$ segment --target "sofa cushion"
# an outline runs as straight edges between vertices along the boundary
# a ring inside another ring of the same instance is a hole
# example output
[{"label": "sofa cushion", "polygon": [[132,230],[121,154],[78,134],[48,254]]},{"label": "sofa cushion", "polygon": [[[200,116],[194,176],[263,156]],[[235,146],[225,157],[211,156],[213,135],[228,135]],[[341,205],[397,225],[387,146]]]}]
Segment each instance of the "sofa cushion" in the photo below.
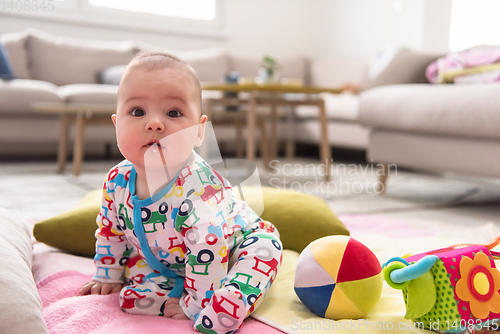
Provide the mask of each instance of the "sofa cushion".
[{"label": "sofa cushion", "polygon": [[109,67],[99,72],[97,80],[99,84],[118,85],[120,85],[119,84],[124,73],[126,69],[127,65],[117,65],[119,66],[115,66]]},{"label": "sofa cushion", "polygon": [[[192,67],[195,71],[200,81],[205,82],[215,81],[219,82],[224,80],[224,76],[228,72],[227,57],[223,52],[217,49],[213,49],[187,52],[175,52],[157,47],[150,47],[142,50],[166,52],[175,55]],[[98,73],[98,82],[105,84],[119,84],[121,78],[125,71],[126,66],[122,65],[123,66],[112,66]]]},{"label": "sofa cushion", "polygon": [[308,74],[309,72],[308,68],[309,66],[308,60],[306,58],[298,56],[299,57],[294,57],[288,58],[278,59],[278,63],[280,67],[277,72],[284,78],[300,79],[304,82],[303,83],[307,84],[311,81]]},{"label": "sofa cushion", "polygon": [[57,85],[77,84],[86,83],[97,83],[97,74],[104,69],[111,66],[127,64],[134,55],[135,49],[132,41],[118,42],[79,39],[53,35],[35,30],[30,30],[28,42],[28,56],[31,67],[31,74],[33,79],[43,80],[51,82]]},{"label": "sofa cushion", "polygon": [[500,138],[500,114],[498,110],[500,103],[500,84],[478,85],[452,85],[407,84],[409,85],[396,85],[380,87],[363,92],[360,96],[360,121],[363,125],[367,126],[404,131],[422,132],[446,135],[469,136],[483,138]]},{"label": "sofa cushion", "polygon": [[[359,112],[359,99],[357,95],[347,94],[334,94],[324,93],[320,96],[325,100],[325,107],[328,120],[357,121]],[[318,107],[314,106],[296,106],[296,113],[299,118],[313,118],[317,120],[319,115]]]},{"label": "sofa cushion", "polygon": [[0,41],[4,46],[7,53],[9,57],[10,64],[15,77],[21,79],[29,79],[30,77],[28,66],[28,60],[27,56],[26,45],[28,34],[24,32],[20,32],[16,33],[8,33],[0,35]]},{"label": "sofa cushion", "polygon": [[363,90],[367,90],[376,87],[385,85],[419,83],[428,83],[425,72],[428,65],[443,55],[441,54],[428,54],[405,49],[404,49],[399,52],[384,70],[375,77],[375,79],[369,81],[363,86]]},{"label": "sofa cushion", "polygon": [[2,232],[0,235],[0,261],[2,269],[0,271],[0,296],[0,320],[2,333],[48,333],[46,325],[44,321],[42,310],[42,304],[31,272],[32,256],[32,246],[31,237],[28,229],[24,223],[18,219],[16,214],[0,207],[0,228]]},{"label": "sofa cushion", "polygon": [[72,103],[86,103],[101,104],[99,103],[108,104],[116,104],[117,93],[118,89],[118,85],[94,84],[72,84],[59,87],[57,90],[58,94],[63,98],[65,102]]},{"label": "sofa cushion", "polygon": [[350,58],[338,57],[330,57],[326,58],[320,58],[312,59],[310,64],[311,74],[311,84],[318,86],[331,87],[339,87],[347,83],[363,85],[366,81],[367,73],[368,59],[364,58],[348,57]]},{"label": "sofa cushion", "polygon": [[218,49],[208,49],[204,50],[185,52],[176,52],[175,55],[188,64],[193,67],[200,81],[204,82],[214,81],[219,82],[223,81],[226,74],[229,70],[227,55],[222,51]]},{"label": "sofa cushion", "polygon": [[31,104],[34,102],[62,102],[63,100],[57,93],[57,86],[48,82],[36,80],[18,79],[12,80],[0,80],[0,114],[7,114],[32,113]]},{"label": "sofa cushion", "polygon": [[[308,83],[309,79],[307,74],[308,72],[308,63],[306,59],[302,57],[293,57],[289,58],[276,59],[279,65],[278,72],[279,76],[287,78],[300,79],[305,83]],[[229,55],[229,65],[231,71],[237,71],[243,77],[254,77],[258,76],[258,70],[262,61],[262,58],[244,56],[233,53]]]},{"label": "sofa cushion", "polygon": [[258,74],[258,70],[261,59],[259,58],[251,58],[247,56],[244,56],[236,54],[229,54],[229,65],[231,71],[236,71],[243,77],[256,77]]}]

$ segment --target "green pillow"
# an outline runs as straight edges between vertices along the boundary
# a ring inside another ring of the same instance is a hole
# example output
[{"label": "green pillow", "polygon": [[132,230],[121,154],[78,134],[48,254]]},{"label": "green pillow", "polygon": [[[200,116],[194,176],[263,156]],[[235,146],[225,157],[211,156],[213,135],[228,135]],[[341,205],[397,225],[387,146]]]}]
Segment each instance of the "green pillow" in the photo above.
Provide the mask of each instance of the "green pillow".
[{"label": "green pillow", "polygon": [[[243,194],[249,206],[257,209],[260,201],[259,192],[262,188],[264,211],[260,216],[265,220],[272,222],[279,231],[284,248],[300,252],[311,242],[319,238],[330,235],[349,235],[348,231],[342,223],[323,200],[314,196],[303,193],[296,193],[268,187],[258,188],[243,188]],[[97,226],[95,221],[101,206],[102,190],[95,190],[86,195],[80,204],[72,210],[55,217],[36,224],[33,232],[36,240],[70,253],[88,256],[95,256],[95,239],[94,234]]]},{"label": "green pillow", "polygon": [[33,231],[35,239],[48,245],[65,251],[69,253],[93,257],[95,254],[95,244],[96,240],[94,235],[97,228],[96,220],[101,208],[102,190],[98,189],[88,193],[74,209],[54,217],[35,224]]},{"label": "green pillow", "polygon": [[300,192],[286,191],[278,188],[266,187],[245,187],[243,190],[243,196],[250,207],[255,208],[259,207],[259,192],[262,191],[264,210],[260,216],[265,220],[269,221],[276,226],[280,234],[280,238],[285,249],[289,249],[300,252],[313,241],[324,236],[335,235],[349,235],[349,232],[344,225],[331,210],[325,201],[315,196]]}]

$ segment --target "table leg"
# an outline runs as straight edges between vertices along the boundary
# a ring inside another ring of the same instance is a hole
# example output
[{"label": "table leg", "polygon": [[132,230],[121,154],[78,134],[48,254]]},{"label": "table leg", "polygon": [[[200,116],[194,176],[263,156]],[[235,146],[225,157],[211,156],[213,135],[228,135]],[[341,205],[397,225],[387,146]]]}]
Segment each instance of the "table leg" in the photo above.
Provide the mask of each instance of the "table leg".
[{"label": "table leg", "polygon": [[203,113],[207,116],[207,120],[212,122],[211,115],[212,117],[211,112],[212,99],[206,99],[202,101],[204,102],[204,104],[202,108],[203,109]]},{"label": "table leg", "polygon": [[81,169],[81,165],[83,161],[84,138],[85,118],[85,112],[80,112],[77,114],[75,130],[76,131],[75,136],[74,148],[73,157],[73,172],[74,176],[79,176]]},{"label": "table leg", "polygon": [[381,164],[380,170],[381,172],[379,177],[379,181],[376,188],[377,193],[382,194],[384,194],[386,190],[387,179],[390,172],[389,165],[390,164]]},{"label": "table leg", "polygon": [[251,93],[250,102],[248,116],[248,131],[247,138],[248,136],[247,143],[247,159],[251,161],[255,161],[255,141],[256,119],[256,101],[257,95],[256,91]]},{"label": "table leg", "polygon": [[278,120],[277,109],[277,105],[272,103],[271,108],[271,136],[270,141],[269,160],[273,160],[276,159],[277,155],[278,142],[277,141],[277,124]]},{"label": "table leg", "polygon": [[292,104],[290,107],[290,111],[287,118],[287,126],[288,130],[286,146],[285,150],[287,159],[293,159],[295,156],[295,146],[294,135],[295,113],[295,108]]},{"label": "table leg", "polygon": [[264,168],[269,170],[270,168],[270,162],[268,148],[268,142],[266,133],[267,131],[265,121],[262,120],[258,122],[259,132],[260,132],[261,156]]},{"label": "table leg", "polygon": [[325,176],[325,180],[328,181],[330,180],[330,158],[331,160],[327,128],[327,119],[325,105],[324,100],[321,99],[319,102],[319,117],[321,128],[321,140],[320,155],[322,163],[325,163],[325,169],[326,167]]},{"label": "table leg", "polygon": [[244,123],[239,120],[237,120],[235,124],[236,128],[236,158],[239,159],[243,159],[244,151],[244,142],[243,133]]},{"label": "table leg", "polygon": [[[205,114],[207,117],[207,122],[211,122],[211,124],[212,130],[214,125],[212,118],[211,110],[212,100],[210,99],[205,99],[204,101],[203,99],[202,110],[202,114]],[[209,151],[207,143],[208,140],[206,136],[201,146],[197,149],[198,154],[204,159],[208,159],[208,153]],[[207,131],[206,128],[205,126],[205,131]]]},{"label": "table leg", "polygon": [[68,136],[71,118],[68,114],[62,114],[61,119],[61,125],[57,159],[58,171],[60,172],[64,171],[64,169],[67,157]]}]

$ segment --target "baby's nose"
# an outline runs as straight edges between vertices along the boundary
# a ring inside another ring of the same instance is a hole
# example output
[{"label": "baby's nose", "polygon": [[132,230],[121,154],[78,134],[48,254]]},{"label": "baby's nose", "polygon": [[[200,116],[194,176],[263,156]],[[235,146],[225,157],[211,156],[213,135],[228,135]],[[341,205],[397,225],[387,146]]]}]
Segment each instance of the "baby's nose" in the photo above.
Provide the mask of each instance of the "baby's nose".
[{"label": "baby's nose", "polygon": [[147,127],[146,125],[148,131],[162,131],[164,130],[164,126],[162,122],[157,119],[152,119],[149,123],[148,121]]}]

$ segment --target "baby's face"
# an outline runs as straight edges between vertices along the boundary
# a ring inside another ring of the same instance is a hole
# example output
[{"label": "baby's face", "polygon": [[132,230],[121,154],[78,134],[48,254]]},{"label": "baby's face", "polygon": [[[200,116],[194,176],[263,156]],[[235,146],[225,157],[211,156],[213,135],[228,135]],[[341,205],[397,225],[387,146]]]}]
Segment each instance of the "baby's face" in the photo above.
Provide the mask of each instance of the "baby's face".
[{"label": "baby's face", "polygon": [[195,145],[200,145],[203,137],[203,124],[206,120],[206,116],[201,116],[199,96],[197,94],[192,77],[183,70],[176,68],[170,68],[149,71],[139,68],[132,68],[126,74],[121,84],[117,104],[117,114],[112,116],[116,129],[118,147],[125,158],[138,167],[144,167],[144,162],[147,151],[150,157],[152,153],[160,150],[165,159],[185,159],[191,152]]}]

